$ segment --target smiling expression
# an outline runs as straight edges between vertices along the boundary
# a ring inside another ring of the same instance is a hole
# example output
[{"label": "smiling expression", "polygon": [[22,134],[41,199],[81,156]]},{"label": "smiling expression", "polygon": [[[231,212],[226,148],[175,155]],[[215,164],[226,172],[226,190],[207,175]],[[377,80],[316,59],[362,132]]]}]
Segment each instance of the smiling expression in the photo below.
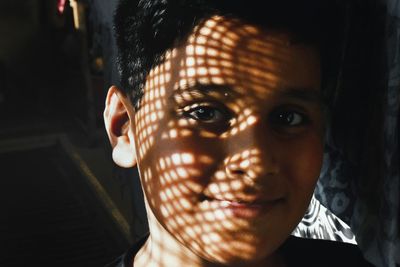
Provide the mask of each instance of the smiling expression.
[{"label": "smiling expression", "polygon": [[323,119],[320,101],[320,70],[318,50],[311,45],[291,42],[291,34],[281,30],[264,30],[237,19],[222,17],[212,17],[197,27],[184,45],[168,52],[163,63],[152,69],[147,78],[141,106],[136,114],[133,126],[137,151],[137,159],[144,192],[150,208],[161,225],[181,243],[200,256],[211,261],[226,263],[261,259],[273,253],[285,240],[301,219],[307,207],[320,172],[323,149]]}]

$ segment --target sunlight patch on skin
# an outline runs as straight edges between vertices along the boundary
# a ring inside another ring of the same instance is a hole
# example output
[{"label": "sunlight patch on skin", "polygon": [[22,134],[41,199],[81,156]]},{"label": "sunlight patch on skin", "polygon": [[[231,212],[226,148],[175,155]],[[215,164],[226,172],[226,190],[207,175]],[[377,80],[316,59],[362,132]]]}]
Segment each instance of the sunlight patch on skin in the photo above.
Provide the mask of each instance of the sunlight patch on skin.
[{"label": "sunlight patch on skin", "polygon": [[223,171],[217,171],[214,175],[217,181],[218,180],[225,180],[226,178],[226,173]]},{"label": "sunlight patch on skin", "polygon": [[201,137],[206,138],[216,138],[217,136],[216,134],[210,131],[201,131],[200,134]]},{"label": "sunlight patch on skin", "polygon": [[184,179],[189,177],[188,172],[183,168],[177,168],[177,172],[179,176],[179,177]]}]

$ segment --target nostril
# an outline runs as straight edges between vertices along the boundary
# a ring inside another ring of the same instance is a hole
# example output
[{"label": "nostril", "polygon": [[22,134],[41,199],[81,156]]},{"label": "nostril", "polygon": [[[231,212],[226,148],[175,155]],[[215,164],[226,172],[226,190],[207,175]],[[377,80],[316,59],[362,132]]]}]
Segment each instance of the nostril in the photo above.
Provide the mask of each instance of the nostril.
[{"label": "nostril", "polygon": [[225,163],[226,173],[231,176],[233,176],[238,177],[247,175],[250,169],[250,162],[248,159],[238,158],[233,158],[226,162]]},{"label": "nostril", "polygon": [[232,172],[230,173],[237,175],[244,175],[245,173],[246,172],[240,169],[235,169],[230,171]]}]

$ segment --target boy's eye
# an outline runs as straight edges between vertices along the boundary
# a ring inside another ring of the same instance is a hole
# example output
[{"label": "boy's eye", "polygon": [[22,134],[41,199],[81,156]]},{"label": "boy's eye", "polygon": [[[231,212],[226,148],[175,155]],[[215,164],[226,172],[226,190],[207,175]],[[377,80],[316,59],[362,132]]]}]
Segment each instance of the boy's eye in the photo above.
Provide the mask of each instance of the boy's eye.
[{"label": "boy's eye", "polygon": [[215,107],[208,105],[197,105],[193,107],[188,108],[190,109],[184,112],[189,117],[197,121],[199,121],[205,123],[212,123],[225,122],[229,119],[229,115],[224,111],[216,107]]},{"label": "boy's eye", "polygon": [[279,110],[281,111],[276,111],[272,113],[271,120],[274,125],[280,127],[297,127],[302,126],[307,123],[309,122],[308,118],[303,114],[299,112],[291,110]]}]

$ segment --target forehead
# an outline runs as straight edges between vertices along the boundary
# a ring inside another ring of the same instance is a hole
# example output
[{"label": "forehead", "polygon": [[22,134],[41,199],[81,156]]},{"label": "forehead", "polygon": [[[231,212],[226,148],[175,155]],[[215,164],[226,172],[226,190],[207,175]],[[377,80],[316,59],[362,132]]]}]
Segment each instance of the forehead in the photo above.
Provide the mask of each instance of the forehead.
[{"label": "forehead", "polygon": [[[319,56],[317,50],[306,44],[292,44],[291,39],[291,34],[285,31],[274,29],[262,29],[238,19],[216,16],[205,21],[197,26],[184,44],[171,50],[166,53],[164,62],[152,69],[147,77],[142,102],[142,107],[136,115],[135,119],[141,145],[139,152],[142,156],[154,143],[153,133],[160,127],[168,128],[174,126],[171,117],[177,107],[190,102],[203,100],[209,97],[222,103],[228,103],[231,109],[237,111],[244,111],[250,108],[255,111],[263,111],[281,96],[287,96],[319,102],[320,75]],[[186,136],[187,132],[178,133],[172,129],[168,136]]]},{"label": "forehead", "polygon": [[248,94],[252,93],[262,98],[270,92],[286,88],[300,87],[319,91],[319,57],[317,49],[310,44],[292,43],[292,35],[287,31],[276,29],[265,29],[246,23],[240,19],[214,16],[200,24],[195,28],[185,44],[174,49],[167,53],[165,63],[158,66],[150,72],[149,78],[152,89],[160,78],[164,83],[173,81],[173,89],[177,90],[191,86],[196,83],[222,85],[233,86],[236,92]]}]

